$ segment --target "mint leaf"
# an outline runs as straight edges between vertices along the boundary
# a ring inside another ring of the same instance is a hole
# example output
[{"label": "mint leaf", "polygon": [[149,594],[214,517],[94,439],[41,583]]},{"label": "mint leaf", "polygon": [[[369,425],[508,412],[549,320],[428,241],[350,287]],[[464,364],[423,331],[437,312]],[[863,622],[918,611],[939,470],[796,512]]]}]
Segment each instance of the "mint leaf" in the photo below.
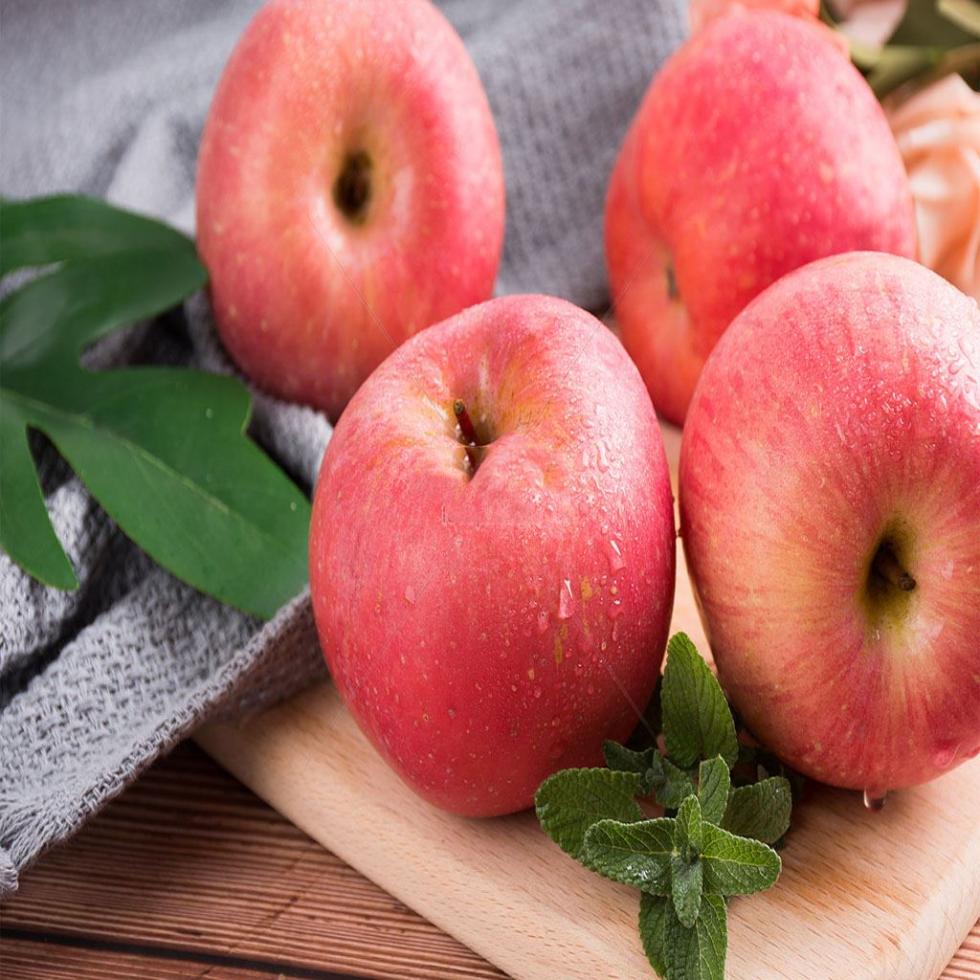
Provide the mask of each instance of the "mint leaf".
[{"label": "mint leaf", "polygon": [[666,977],[667,971],[666,930],[670,900],[662,896],[655,896],[647,892],[641,893],[638,927],[642,945],[648,960],[653,968],[661,977]]},{"label": "mint leaf", "polygon": [[695,794],[696,790],[691,777],[683,770],[679,768],[658,753],[655,757],[653,768],[653,785],[656,790],[655,798],[658,803],[668,809],[677,809],[687,797]]},{"label": "mint leaf", "polygon": [[78,583],[47,515],[26,434],[30,428],[44,433],[119,527],[156,561],[184,581],[226,603],[268,619],[307,582],[308,500],[245,433],[250,410],[248,391],[235,379],[174,368],[138,367],[99,372],[84,370],[78,360],[82,348],[112,331],[167,310],[207,281],[192,240],[159,223],[87,198],[63,197],[21,202],[0,201],[4,272],[36,263],[62,263],[0,300],[0,546],[34,578],[63,589]]},{"label": "mint leaf", "polygon": [[723,899],[714,895],[704,895],[700,914],[692,927],[685,927],[670,904],[665,910],[664,936],[664,948],[666,963],[666,980],[723,980],[726,955],[727,937],[726,908]]},{"label": "mint leaf", "polygon": [[585,836],[585,853],[588,866],[604,876],[654,894],[667,896],[671,891],[671,875],[670,860],[674,851],[674,820],[666,817],[626,824],[615,820],[603,820],[590,827]]},{"label": "mint leaf", "polygon": [[781,869],[781,862],[777,853],[763,843],[734,835],[711,824],[704,823],[702,827],[701,859],[703,864],[703,888],[709,894],[726,896],[750,894],[767,888],[775,882]]},{"label": "mint leaf", "polygon": [[700,803],[703,819],[712,823],[719,824],[726,812],[731,784],[729,768],[720,755],[712,759],[704,761],[700,764],[697,796]]},{"label": "mint leaf", "polygon": [[734,723],[726,698],[719,684],[687,635],[678,632],[669,641],[662,691],[663,728],[668,756],[681,767],[690,768],[700,760],[720,755],[731,768],[738,755],[738,745]]},{"label": "mint leaf", "polygon": [[770,777],[759,782],[736,788],[731,794],[719,826],[740,837],[751,838],[769,844],[776,842],[785,834],[789,826],[792,807],[792,796],[790,782],[785,777]]},{"label": "mint leaf", "polygon": [[655,748],[651,747],[641,751],[637,751],[610,740],[606,740],[603,744],[604,757],[607,767],[612,770],[638,773],[641,777],[640,795],[645,795],[650,792],[655,774],[652,769],[653,761],[657,754]]},{"label": "mint leaf", "polygon": [[682,802],[677,812],[674,830],[674,844],[677,851],[687,859],[691,859],[701,852],[703,823],[700,805],[696,796],[691,795]]},{"label": "mint leaf", "polygon": [[702,903],[703,869],[701,862],[697,857],[690,861],[677,854],[671,858],[671,895],[677,917],[684,926],[690,928],[698,917]]},{"label": "mint leaf", "polygon": [[643,820],[643,814],[634,797],[640,790],[641,777],[636,773],[622,772],[599,768],[563,769],[542,782],[535,796],[535,806],[538,819],[545,832],[567,853],[590,866],[583,849],[586,833],[593,824],[607,819],[624,823]]}]

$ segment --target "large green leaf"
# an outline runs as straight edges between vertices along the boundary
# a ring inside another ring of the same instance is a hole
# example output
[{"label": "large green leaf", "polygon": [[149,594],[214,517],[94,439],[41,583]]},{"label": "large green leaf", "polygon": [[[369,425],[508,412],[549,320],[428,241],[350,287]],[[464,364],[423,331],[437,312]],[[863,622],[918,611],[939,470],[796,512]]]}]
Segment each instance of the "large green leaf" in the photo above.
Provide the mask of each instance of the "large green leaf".
[{"label": "large green leaf", "polygon": [[113,207],[95,199],[70,195],[59,195],[45,198],[2,202],[2,252],[0,256],[0,277],[18,268],[42,266],[61,261],[119,254],[127,249],[142,252],[159,250],[186,253],[188,241],[185,237],[169,226]]},{"label": "large green leaf", "polygon": [[245,434],[250,408],[247,390],[235,379],[182,369],[139,367],[102,372],[83,370],[77,358],[86,345],[106,333],[164,311],[204,284],[206,276],[190,240],[161,224],[85,198],[63,197],[0,205],[5,272],[31,264],[62,263],[5,298],[0,313],[0,545],[31,574],[54,587],[73,588],[75,576],[47,516],[26,437],[27,428],[39,429],[52,441],[107,512],[140,547],[179,578],[229,604],[267,618],[305,585],[309,501]]}]

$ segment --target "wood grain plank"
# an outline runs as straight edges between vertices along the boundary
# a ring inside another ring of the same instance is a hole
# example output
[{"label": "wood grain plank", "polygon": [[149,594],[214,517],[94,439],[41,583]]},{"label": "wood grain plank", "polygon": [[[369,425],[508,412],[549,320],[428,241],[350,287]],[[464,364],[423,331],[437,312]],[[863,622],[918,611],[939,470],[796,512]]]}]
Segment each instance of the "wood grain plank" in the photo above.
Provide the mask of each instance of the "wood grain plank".
[{"label": "wood grain plank", "polygon": [[443,980],[490,980],[501,975],[481,958],[409,910],[296,829],[188,743],[153,769],[81,832],[68,846],[54,850],[23,876],[21,889],[3,909],[3,929],[39,929],[60,937],[86,937],[196,954],[207,953],[304,968],[384,978],[422,977]]},{"label": "wood grain plank", "polygon": [[[375,755],[329,685],[321,685],[243,726],[214,726],[201,737],[205,747],[310,834],[513,976],[521,978],[617,978],[650,975],[635,936],[635,892],[598,879],[562,856],[540,832],[531,813],[478,823],[437,811],[409,793]],[[938,976],[980,912],[980,834],[975,815],[980,809],[980,762],[973,762],[928,785],[895,795],[880,814],[864,810],[855,794],[821,788],[801,807],[784,854],[784,874],[773,890],[732,903],[730,919],[730,978],[870,978],[916,980]]]},{"label": "wood grain plank", "polygon": [[182,980],[189,977],[207,977],[211,980],[261,980],[286,975],[269,970],[254,970],[237,963],[232,965],[207,963],[185,957],[152,957],[145,954],[94,947],[72,945],[24,939],[4,939],[1,962],[4,980],[78,980],[133,980],[147,978],[155,980]]},{"label": "wood grain plank", "polygon": [[[7,980],[59,980],[63,978],[192,977],[207,971],[208,977],[296,976],[355,968],[360,975],[407,976],[437,980],[446,976],[445,955],[453,957],[458,977],[489,978],[503,975],[449,938],[434,943],[435,963],[416,947],[385,973],[357,967],[363,962],[347,948],[338,952],[329,947],[329,930],[291,931],[289,919],[265,927],[280,933],[276,947],[285,962],[261,967],[215,965],[212,957],[228,955],[235,948],[239,956],[262,954],[261,944],[254,939],[234,945],[236,922],[242,906],[262,907],[267,894],[296,895],[308,880],[299,878],[311,864],[315,869],[313,888],[334,897],[317,915],[355,923],[348,935],[351,946],[367,950],[399,940],[391,931],[392,920],[435,930],[297,830],[189,744],[158,764],[69,844],[48,854],[24,876],[21,893],[1,911],[0,974]],[[943,980],[980,980],[980,921],[942,974]],[[239,871],[232,887],[206,891],[203,905],[195,896],[202,885],[233,873]],[[138,954],[115,948],[76,946],[75,942],[121,945],[147,943]],[[56,936],[57,943],[22,938],[12,929]],[[297,915],[306,912],[305,898],[293,907]],[[155,823],[142,833],[148,812]],[[193,957],[209,956],[209,964]]]}]

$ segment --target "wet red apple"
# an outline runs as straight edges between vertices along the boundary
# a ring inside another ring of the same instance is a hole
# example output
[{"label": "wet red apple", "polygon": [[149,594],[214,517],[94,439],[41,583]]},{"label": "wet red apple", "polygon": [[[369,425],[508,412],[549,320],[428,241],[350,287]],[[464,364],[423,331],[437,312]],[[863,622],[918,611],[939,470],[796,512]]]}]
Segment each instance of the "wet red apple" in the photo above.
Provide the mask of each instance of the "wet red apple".
[{"label": "wet red apple", "polygon": [[617,339],[592,316],[559,299],[517,295],[481,304],[415,336],[386,360],[352,399],[328,445],[316,488],[310,543],[311,592],[319,635],[335,683],[367,736],[407,783],[432,802],[463,815],[493,815],[527,808],[543,778],[562,767],[600,764],[602,739],[628,737],[656,682],[669,627],[674,585],[674,536],[671,489],[660,430],[641,378]]},{"label": "wet red apple", "polygon": [[754,734],[797,769],[819,780],[880,796],[884,791],[929,780],[980,751],[980,312],[975,302],[929,270],[911,261],[881,254],[858,253],[821,260],[785,277],[756,299],[730,326],[705,365],[685,425],[680,466],[680,509],[684,547],[711,646],[723,683]]},{"label": "wet red apple", "polygon": [[871,90],[823,27],[775,11],[733,12],[714,21],[679,50],[655,78],[631,126],[612,176],[606,208],[606,249],[612,296],[623,342],[640,369],[659,414],[681,425],[702,365],[723,331],[747,302],[782,275],[819,257],[862,248],[915,257],[916,239],[912,201],[903,164],[883,112]]},{"label": "wet red apple", "polygon": [[262,387],[281,397],[314,405],[336,419],[357,387],[393,348],[419,330],[491,295],[503,237],[504,197],[501,157],[491,113],[475,67],[449,22],[426,0],[271,0],[250,24],[223,71],[202,137],[197,186],[198,248],[209,270],[214,311],[221,338],[237,365]]}]

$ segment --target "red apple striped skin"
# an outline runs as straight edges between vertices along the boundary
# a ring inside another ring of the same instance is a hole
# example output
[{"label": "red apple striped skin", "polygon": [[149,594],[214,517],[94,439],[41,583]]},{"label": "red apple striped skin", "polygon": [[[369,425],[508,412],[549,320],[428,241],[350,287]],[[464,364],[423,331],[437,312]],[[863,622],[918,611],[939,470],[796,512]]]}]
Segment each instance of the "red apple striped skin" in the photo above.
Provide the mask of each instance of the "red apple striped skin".
[{"label": "red apple striped skin", "polygon": [[[616,338],[593,317],[563,301],[542,296],[515,296],[484,303],[417,335],[385,361],[354,397],[331,438],[318,479],[310,539],[311,592],[319,635],[334,681],[366,734],[407,784],[440,807],[473,817],[507,813],[528,807],[541,780],[562,767],[600,764],[602,739],[627,737],[652,692],[663,656],[673,599],[675,541],[671,492],[661,433],[641,379]],[[453,404],[463,398],[487,450],[472,476],[456,426]]]},{"label": "red apple striped skin", "polygon": [[[394,347],[421,329],[491,295],[501,250],[504,222],[504,189],[499,145],[487,100],[472,62],[452,27],[428,0],[271,0],[249,25],[229,61],[215,95],[202,139],[197,186],[198,247],[209,271],[216,320],[224,345],[244,372],[272,394],[318,407],[336,419],[357,387]],[[338,178],[352,159],[367,160],[368,200],[351,216],[337,203]]]},{"label": "red apple striped skin", "polygon": [[612,295],[623,342],[644,377],[659,415],[682,425],[701,366],[729,322],[760,291],[786,273],[822,256],[864,249],[915,257],[916,239],[912,201],[902,161],[882,111],[870,88],[830,39],[825,28],[775,11],[734,12],[713,22],[678,51],[655,78],[636,115],[612,175],[606,209],[606,250]]},{"label": "red apple striped skin", "polygon": [[[748,306],[729,328],[705,366],[687,417],[680,465],[680,512],[685,553],[720,676],[752,731],[791,765],[815,779],[872,793],[925,782],[980,751],[980,315],[976,303],[926,268],[890,255],[857,253],[821,260],[780,280]],[[906,592],[875,563],[884,543],[915,585]]]}]

